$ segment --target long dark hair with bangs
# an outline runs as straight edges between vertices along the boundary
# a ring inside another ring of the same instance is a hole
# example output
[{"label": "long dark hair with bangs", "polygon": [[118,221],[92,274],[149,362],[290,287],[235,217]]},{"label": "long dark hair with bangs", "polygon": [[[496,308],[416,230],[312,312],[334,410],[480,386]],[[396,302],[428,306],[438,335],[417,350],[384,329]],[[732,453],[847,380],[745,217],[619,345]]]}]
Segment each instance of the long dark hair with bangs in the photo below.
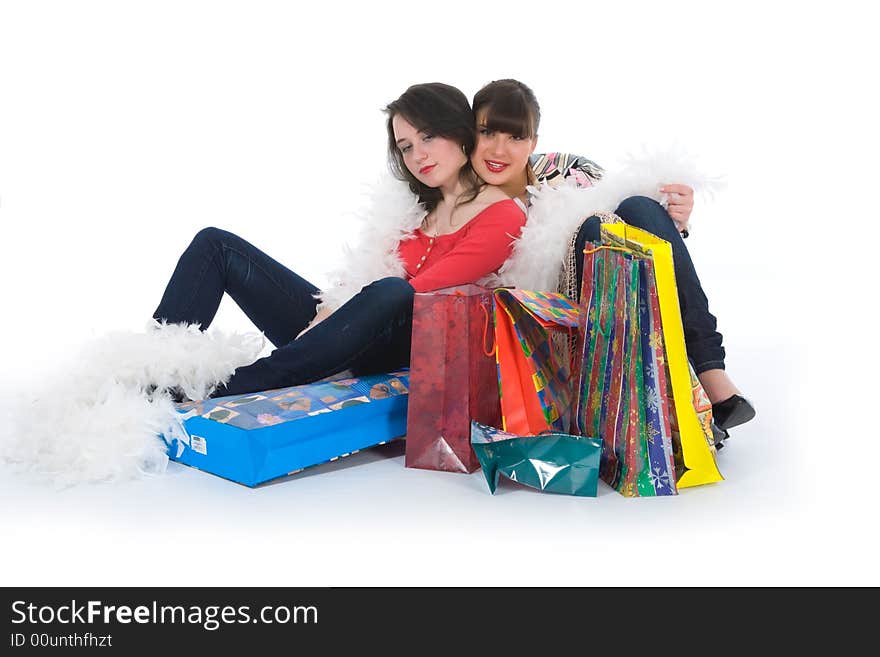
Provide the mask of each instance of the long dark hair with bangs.
[{"label": "long dark hair with bangs", "polygon": [[407,168],[395,139],[392,123],[394,116],[399,115],[420,131],[452,140],[462,146],[466,161],[459,171],[459,177],[466,190],[457,202],[457,206],[474,200],[485,184],[475,173],[470,162],[470,156],[474,149],[476,141],[475,117],[466,96],[457,88],[441,83],[425,83],[411,86],[396,100],[388,104],[384,111],[387,115],[388,151],[388,161],[393,174],[399,179],[407,182],[410,188],[429,212],[435,209],[442,197],[440,189],[429,187],[420,182]]},{"label": "long dark hair with bangs", "polygon": [[[539,104],[533,90],[520,81],[512,79],[503,79],[489,82],[475,94],[473,101],[473,111],[476,117],[482,114],[480,128],[495,132],[507,133],[521,138],[532,139],[536,138],[541,115]],[[527,176],[530,183],[536,182],[535,173],[527,166]]]},{"label": "long dark hair with bangs", "polygon": [[522,82],[512,79],[504,79],[491,82],[479,90],[475,95],[473,101],[473,111],[476,116],[485,109],[484,123],[486,128],[495,132],[502,132],[529,139],[536,138],[540,119],[540,107],[533,91]]}]

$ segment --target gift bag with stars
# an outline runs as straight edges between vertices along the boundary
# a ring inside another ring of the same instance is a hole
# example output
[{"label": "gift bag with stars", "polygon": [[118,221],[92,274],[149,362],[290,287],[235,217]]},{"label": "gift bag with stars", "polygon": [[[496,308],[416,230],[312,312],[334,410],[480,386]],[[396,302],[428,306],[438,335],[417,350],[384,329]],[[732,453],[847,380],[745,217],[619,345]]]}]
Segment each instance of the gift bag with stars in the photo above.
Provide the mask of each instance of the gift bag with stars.
[{"label": "gift bag with stars", "polygon": [[577,350],[582,356],[581,372],[577,386],[575,422],[577,433],[602,437],[605,445],[600,477],[624,496],[674,495],[683,485],[694,485],[722,479],[714,460],[714,450],[707,441],[692,403],[691,386],[669,244],[645,232],[619,223],[603,227],[603,243],[585,249],[581,320]]},{"label": "gift bag with stars", "polygon": [[603,224],[602,237],[604,244],[628,249],[637,258],[648,259],[653,263],[654,277],[663,343],[673,445],[675,449],[677,484],[678,489],[717,482],[723,480],[716,463],[715,437],[711,429],[711,404],[708,411],[700,402],[702,387],[694,374],[688,358],[675,278],[672,249],[669,243],[646,231],[621,223]]},{"label": "gift bag with stars", "polygon": [[602,437],[604,444],[600,473],[601,479],[625,496],[675,495],[677,491],[669,413],[668,393],[665,383],[663,343],[651,261],[637,258],[625,250],[599,246],[585,252],[582,301],[584,305],[580,330],[583,360],[578,388],[577,431],[583,435]]}]

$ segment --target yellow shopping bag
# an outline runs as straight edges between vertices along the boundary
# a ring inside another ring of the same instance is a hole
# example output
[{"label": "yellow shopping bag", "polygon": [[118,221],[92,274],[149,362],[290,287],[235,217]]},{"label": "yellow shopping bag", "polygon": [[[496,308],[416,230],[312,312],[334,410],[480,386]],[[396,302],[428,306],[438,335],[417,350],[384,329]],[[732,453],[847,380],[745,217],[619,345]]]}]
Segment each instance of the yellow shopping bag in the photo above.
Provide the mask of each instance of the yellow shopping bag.
[{"label": "yellow shopping bag", "polygon": [[673,256],[671,246],[668,242],[646,231],[621,223],[602,223],[602,229],[651,253],[653,259],[660,310],[662,328],[676,417],[680,435],[683,462],[686,470],[678,477],[677,488],[684,488],[723,480],[715,461],[714,452],[694,405],[691,371],[687,356],[673,264]]}]

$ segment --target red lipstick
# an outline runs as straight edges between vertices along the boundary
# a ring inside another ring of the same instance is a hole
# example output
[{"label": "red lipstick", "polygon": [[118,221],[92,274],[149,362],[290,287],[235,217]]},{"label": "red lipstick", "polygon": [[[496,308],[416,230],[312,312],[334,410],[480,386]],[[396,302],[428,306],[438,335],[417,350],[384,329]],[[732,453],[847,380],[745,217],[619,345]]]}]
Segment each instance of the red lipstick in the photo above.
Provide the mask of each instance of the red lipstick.
[{"label": "red lipstick", "polygon": [[506,163],[489,160],[484,160],[486,166],[489,171],[495,173],[499,173],[503,171],[509,165]]}]

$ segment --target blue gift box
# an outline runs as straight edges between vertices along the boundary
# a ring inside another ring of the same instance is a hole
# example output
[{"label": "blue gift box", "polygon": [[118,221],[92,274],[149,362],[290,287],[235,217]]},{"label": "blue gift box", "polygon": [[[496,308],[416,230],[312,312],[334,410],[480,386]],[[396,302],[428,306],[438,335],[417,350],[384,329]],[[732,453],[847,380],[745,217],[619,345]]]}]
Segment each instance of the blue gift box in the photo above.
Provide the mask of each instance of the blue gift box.
[{"label": "blue gift box", "polygon": [[171,459],[248,486],[252,486],[389,441],[406,433],[408,390],[408,370],[391,373],[328,381],[243,395],[229,396],[178,405],[184,436],[166,437],[169,442],[168,452]]}]

